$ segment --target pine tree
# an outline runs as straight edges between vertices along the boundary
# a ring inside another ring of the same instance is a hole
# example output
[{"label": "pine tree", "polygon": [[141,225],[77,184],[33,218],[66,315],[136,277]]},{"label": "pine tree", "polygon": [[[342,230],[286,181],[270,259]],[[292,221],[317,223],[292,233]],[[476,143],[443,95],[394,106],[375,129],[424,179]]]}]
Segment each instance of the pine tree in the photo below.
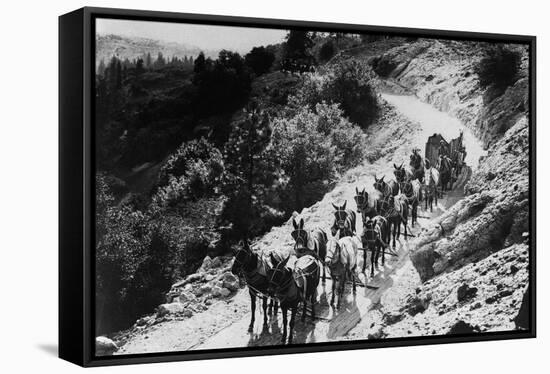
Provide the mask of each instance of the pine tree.
[{"label": "pine tree", "polygon": [[100,76],[104,76],[106,68],[105,64],[104,59],[101,59],[101,60],[98,66],[97,70],[97,74]]},{"label": "pine tree", "polygon": [[312,65],[316,62],[312,55],[310,50],[313,45],[313,41],[310,32],[299,30],[291,30],[287,35],[284,45],[282,66],[284,70],[303,72],[311,70]]}]

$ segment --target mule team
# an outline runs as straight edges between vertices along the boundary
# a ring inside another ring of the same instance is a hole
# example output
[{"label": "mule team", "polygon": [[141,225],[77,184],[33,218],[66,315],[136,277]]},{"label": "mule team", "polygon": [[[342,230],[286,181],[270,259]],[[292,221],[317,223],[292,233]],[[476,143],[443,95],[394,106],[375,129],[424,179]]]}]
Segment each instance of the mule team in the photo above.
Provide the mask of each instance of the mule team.
[{"label": "mule team", "polygon": [[[288,267],[290,256],[283,258],[276,252],[272,252],[267,260],[251,249],[246,241],[236,250],[232,272],[243,277],[248,286],[251,300],[251,319],[248,332],[253,332],[255,320],[256,299],[262,299],[264,327],[270,314],[276,315],[280,305],[282,311],[283,323],[282,343],[287,342],[287,324],[289,328],[288,343],[292,343],[295,319],[299,304],[303,304],[302,322],[306,317],[306,309],[308,302],[311,306],[311,319],[315,318],[315,306],[319,281],[325,282],[327,266],[332,280],[332,290],[331,305],[334,305],[337,295],[337,308],[343,299],[346,282],[351,280],[353,293],[356,292],[356,273],[359,251],[363,251],[362,271],[365,272],[367,264],[367,252],[371,252],[370,261],[370,276],[374,277],[374,271],[380,261],[384,267],[386,250],[390,246],[396,247],[396,238],[400,239],[402,226],[405,239],[409,236],[407,223],[410,214],[412,228],[417,222],[417,209],[424,196],[426,202],[425,209],[433,209],[433,202],[437,203],[438,191],[453,187],[441,184],[440,171],[446,172],[447,165],[444,154],[441,156],[437,166],[431,166],[429,162],[424,162],[416,149],[411,156],[410,168],[393,164],[395,180],[386,181],[384,177],[379,178],[375,175],[374,189],[378,198],[369,195],[364,187],[361,191],[356,187],[355,203],[360,214],[363,228],[361,235],[356,232],[356,212],[346,206],[346,202],[339,206],[334,204],[334,221],[328,233],[320,228],[305,230],[303,218],[298,222],[292,220],[294,229],[291,234],[294,241],[294,249],[297,258],[292,268]],[[290,320],[288,323],[288,311],[290,311]]]}]

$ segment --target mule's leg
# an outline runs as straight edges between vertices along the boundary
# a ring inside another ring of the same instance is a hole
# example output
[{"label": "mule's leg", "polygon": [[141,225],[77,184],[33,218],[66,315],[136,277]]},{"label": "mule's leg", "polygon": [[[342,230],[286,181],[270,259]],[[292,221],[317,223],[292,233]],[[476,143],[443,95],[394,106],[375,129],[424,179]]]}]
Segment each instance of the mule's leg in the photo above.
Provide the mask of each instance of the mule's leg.
[{"label": "mule's leg", "polygon": [[267,310],[268,302],[267,297],[264,296],[263,298],[263,302],[262,309],[263,307],[264,318],[263,325],[266,326],[267,326]]},{"label": "mule's leg", "polygon": [[365,273],[367,260],[367,250],[368,250],[367,248],[363,248],[363,263],[362,272]]},{"label": "mule's leg", "polygon": [[370,277],[373,278],[374,278],[374,266],[376,262],[376,258],[377,256],[375,252],[376,250],[375,248],[370,254]]},{"label": "mule's leg", "polygon": [[326,266],[324,262],[321,262],[322,270],[323,268],[322,284],[325,284],[326,282]]},{"label": "mule's leg", "polygon": [[248,330],[248,332],[252,332],[253,330],[255,319],[256,300],[256,296],[254,293],[250,292],[251,306],[251,319],[250,324]]},{"label": "mule's leg", "polygon": [[310,303],[311,301],[311,310],[312,308],[311,316],[311,320],[314,320],[315,318],[315,306],[317,295],[317,290],[315,290],[312,295],[311,298]]},{"label": "mule's leg", "polygon": [[303,301],[303,311],[301,319],[302,322],[305,322],[306,317],[307,313],[307,297],[305,297]]},{"label": "mule's leg", "polygon": [[297,306],[292,308],[291,309],[291,315],[289,327],[289,335],[288,344],[292,344],[293,340],[293,332],[295,324],[295,318],[297,311]]},{"label": "mule's leg", "polygon": [[279,305],[277,300],[275,300],[274,303],[274,311],[273,315],[276,316],[277,316],[278,312]]},{"label": "mule's leg", "polygon": [[332,293],[330,305],[334,305],[336,289],[336,280],[337,276],[333,273],[331,271],[332,285]]},{"label": "mule's leg", "polygon": [[286,342],[287,332],[287,308],[281,307],[283,319],[283,333],[281,341],[284,344]]},{"label": "mule's leg", "polygon": [[355,296],[356,292],[356,280],[355,273],[356,269],[354,266],[354,268],[350,274],[350,275],[352,279],[353,289],[353,293]]}]

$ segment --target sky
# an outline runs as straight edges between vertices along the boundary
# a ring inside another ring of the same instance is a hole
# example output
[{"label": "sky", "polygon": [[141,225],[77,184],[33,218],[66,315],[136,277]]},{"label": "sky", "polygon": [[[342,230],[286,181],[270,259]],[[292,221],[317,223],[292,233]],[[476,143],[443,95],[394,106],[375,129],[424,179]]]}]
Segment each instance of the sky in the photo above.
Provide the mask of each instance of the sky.
[{"label": "sky", "polygon": [[249,52],[252,47],[277,43],[281,42],[286,34],[285,30],[222,26],[187,24],[176,23],[109,19],[96,19],[96,33],[101,35],[114,34],[122,36],[147,38],[169,42],[176,42],[198,47],[205,50],[214,50],[227,49],[245,53]]}]

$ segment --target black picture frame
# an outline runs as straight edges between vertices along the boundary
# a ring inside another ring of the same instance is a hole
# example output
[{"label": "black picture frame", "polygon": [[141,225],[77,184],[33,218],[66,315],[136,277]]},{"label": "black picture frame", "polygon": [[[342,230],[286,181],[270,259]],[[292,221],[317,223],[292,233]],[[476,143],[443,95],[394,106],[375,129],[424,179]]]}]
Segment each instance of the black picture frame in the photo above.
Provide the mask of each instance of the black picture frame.
[{"label": "black picture frame", "polygon": [[[82,366],[96,366],[204,359],[343,350],[512,339],[536,337],[536,153],[536,37],[530,36],[357,25],[302,21],[221,16],[150,11],[85,7],[59,17],[59,357]],[[367,33],[479,41],[519,43],[528,45],[530,57],[530,111],[530,240],[529,268],[530,286],[530,326],[528,330],[451,336],[417,337],[347,342],[303,344],[289,346],[244,348],[95,357],[93,352],[94,342],[94,201],[94,138],[93,125],[94,107],[95,39],[94,22],[95,18],[108,18],[254,27]]]}]

